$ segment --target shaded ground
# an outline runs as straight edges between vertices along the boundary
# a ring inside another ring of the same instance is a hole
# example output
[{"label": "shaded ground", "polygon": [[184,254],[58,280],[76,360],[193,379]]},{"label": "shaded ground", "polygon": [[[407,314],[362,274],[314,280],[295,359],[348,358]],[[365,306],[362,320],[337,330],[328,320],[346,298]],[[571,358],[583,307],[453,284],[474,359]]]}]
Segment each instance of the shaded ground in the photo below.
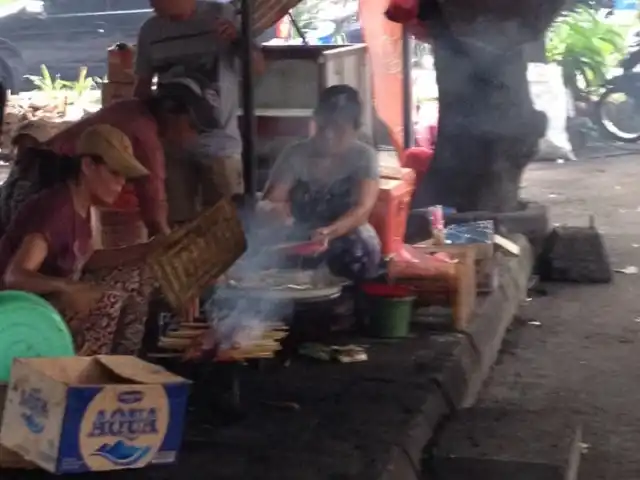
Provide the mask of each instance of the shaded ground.
[{"label": "shaded ground", "polygon": [[[582,461],[580,480],[636,480],[640,478],[640,457],[637,452],[640,441],[640,414],[637,410],[637,402],[640,397],[640,371],[638,367],[640,332],[640,276],[616,274],[615,283],[607,286],[582,286],[560,285],[550,287],[550,296],[534,298],[523,311],[523,317],[540,321],[542,326],[531,325],[524,321],[514,327],[504,344],[504,353],[481,395],[479,406],[514,406],[524,408],[565,408],[584,424],[584,441],[590,446]],[[525,178],[525,196],[550,206],[553,223],[587,224],[590,213],[596,215],[596,223],[604,233],[613,266],[640,265],[640,197],[637,183],[640,176],[640,159],[637,155],[617,158],[562,164],[539,164],[531,167]]]}]

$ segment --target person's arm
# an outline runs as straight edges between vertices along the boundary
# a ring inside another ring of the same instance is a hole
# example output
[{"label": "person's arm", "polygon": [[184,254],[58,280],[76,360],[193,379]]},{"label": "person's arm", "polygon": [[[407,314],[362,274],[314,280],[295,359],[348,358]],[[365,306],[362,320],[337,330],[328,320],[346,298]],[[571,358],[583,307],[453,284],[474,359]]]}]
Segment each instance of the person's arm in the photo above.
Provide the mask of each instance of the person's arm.
[{"label": "person's arm", "polygon": [[292,216],[289,198],[290,184],[286,182],[277,184],[271,186],[268,195],[257,204],[257,209],[258,213],[265,215],[264,219],[277,219],[281,221],[286,225],[292,225],[294,221]]},{"label": "person's arm", "polygon": [[291,186],[290,182],[284,181],[283,182],[275,183],[269,185],[267,190],[262,200],[262,201],[274,203],[288,203],[289,199],[289,194]]},{"label": "person's arm", "polygon": [[294,169],[296,154],[296,143],[285,148],[281,153],[272,168],[265,186],[262,199],[258,204],[258,209],[264,212],[275,211],[289,212],[289,194],[296,175]]},{"label": "person's arm", "polygon": [[43,275],[38,272],[47,256],[49,246],[45,235],[41,233],[31,233],[24,238],[19,248],[11,260],[4,274],[3,279],[5,287],[9,289],[26,291],[38,294],[66,293],[73,287],[74,283],[66,279]]},{"label": "person's arm", "polygon": [[150,97],[152,92],[153,75],[148,76],[146,75],[137,75],[136,78],[134,88],[134,97],[144,100]]},{"label": "person's arm", "polygon": [[[243,48],[241,36],[241,20],[236,9],[232,4],[217,4],[221,8],[222,18],[230,22],[230,26],[226,27],[219,20],[215,20],[215,30],[222,38],[226,38],[230,42],[233,52],[238,56],[243,55]],[[266,63],[260,45],[253,43],[252,48],[252,57],[251,57],[254,74],[258,75],[262,75],[266,68]]]},{"label": "person's arm", "polygon": [[139,204],[141,216],[150,236],[169,233],[170,229],[168,222],[168,207],[165,186],[165,164],[164,151],[160,141],[156,134],[150,134],[143,137],[133,137],[133,149],[137,159],[148,169],[150,175],[134,180],[133,184]]},{"label": "person's arm", "polygon": [[327,227],[329,239],[337,238],[347,234],[368,222],[369,218],[377,200],[379,189],[379,184],[378,180],[366,179],[360,182],[359,188],[360,192],[357,204],[334,223]]},{"label": "person's arm", "polygon": [[150,48],[147,37],[148,24],[144,23],[139,32],[136,48],[136,54],[134,72],[136,77],[134,89],[134,95],[136,98],[145,99],[151,95],[154,72]]},{"label": "person's arm", "polygon": [[254,74],[259,76],[265,73],[266,67],[266,63],[264,55],[259,45],[254,45],[252,52],[252,65]]},{"label": "person's arm", "polygon": [[[253,73],[258,76],[262,75],[266,69],[266,61],[264,55],[260,46],[253,43],[251,57]],[[236,38],[232,43],[232,47],[235,54],[239,57],[243,54],[243,50],[242,41],[240,38]]]}]

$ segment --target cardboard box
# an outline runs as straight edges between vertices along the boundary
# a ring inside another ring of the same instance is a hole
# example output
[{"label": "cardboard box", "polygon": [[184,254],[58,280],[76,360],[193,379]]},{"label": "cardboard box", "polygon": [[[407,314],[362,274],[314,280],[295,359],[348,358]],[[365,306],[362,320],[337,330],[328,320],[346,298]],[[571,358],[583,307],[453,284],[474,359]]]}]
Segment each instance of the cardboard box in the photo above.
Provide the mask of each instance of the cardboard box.
[{"label": "cardboard box", "polygon": [[111,82],[121,84],[128,84],[135,83],[135,75],[132,70],[120,70],[110,67],[107,76],[108,81]]},{"label": "cardboard box", "polygon": [[190,382],[134,357],[118,356],[98,356],[92,357],[37,358],[14,360],[0,433],[0,444],[48,471],[58,474],[138,468],[153,464],[170,464],[175,462],[180,447]]},{"label": "cardboard box", "polygon": [[[400,284],[408,285],[415,289],[416,295],[416,305],[421,306],[441,306],[450,307],[452,312],[452,327],[458,331],[466,331],[469,325],[476,306],[477,291],[476,286],[475,257],[476,251],[472,248],[467,247],[454,251],[449,251],[452,257],[456,259],[457,263],[453,264],[454,275],[436,275],[420,278],[394,279]],[[418,252],[432,253],[438,251],[418,245],[412,247]]]},{"label": "cardboard box", "polygon": [[134,93],[134,82],[126,83],[121,83],[109,81],[102,84],[102,106],[106,106],[119,100],[132,98]]},{"label": "cardboard box", "polygon": [[[0,469],[33,469],[37,468],[34,464],[26,460],[18,454],[0,445]],[[4,406],[5,405],[6,393],[8,389],[8,384],[4,383],[0,383],[0,423],[2,422]]]},{"label": "cardboard box", "polygon": [[[120,43],[109,48],[107,54],[107,64],[108,62],[107,75],[109,81],[119,83],[132,83],[135,81],[134,66],[136,51],[135,46],[127,45]],[[123,48],[118,48],[117,45],[123,46]]]}]

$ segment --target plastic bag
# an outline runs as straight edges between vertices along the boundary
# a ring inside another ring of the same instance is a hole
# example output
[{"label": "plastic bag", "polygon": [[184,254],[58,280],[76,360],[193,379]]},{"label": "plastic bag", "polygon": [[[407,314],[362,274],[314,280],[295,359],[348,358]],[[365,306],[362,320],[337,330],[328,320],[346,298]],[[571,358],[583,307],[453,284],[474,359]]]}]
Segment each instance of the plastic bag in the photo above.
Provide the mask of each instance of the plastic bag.
[{"label": "plastic bag", "polygon": [[450,225],[445,231],[446,244],[466,244],[489,243],[494,243],[495,226],[493,221],[488,220],[486,221],[481,221]]},{"label": "plastic bag", "polygon": [[539,147],[538,159],[558,160],[556,159],[575,160],[572,148],[566,128],[567,122],[569,100],[563,78],[561,66],[554,64],[547,64],[529,63],[527,74],[532,101],[535,108],[545,113],[548,119],[548,124],[545,136],[540,142]]}]

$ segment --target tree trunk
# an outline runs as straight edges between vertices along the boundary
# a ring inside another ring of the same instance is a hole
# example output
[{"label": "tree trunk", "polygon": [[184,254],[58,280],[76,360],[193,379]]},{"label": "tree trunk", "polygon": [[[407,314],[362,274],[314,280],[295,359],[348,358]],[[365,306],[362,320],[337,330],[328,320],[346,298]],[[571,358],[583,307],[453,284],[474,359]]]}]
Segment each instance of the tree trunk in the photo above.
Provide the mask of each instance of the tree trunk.
[{"label": "tree trunk", "polygon": [[533,109],[527,81],[523,47],[517,48],[506,54],[487,50],[474,46],[467,49],[470,58],[466,61],[450,49],[447,42],[439,42],[437,37],[432,41],[439,92],[439,122],[436,154],[428,173],[419,187],[415,199],[416,207],[438,204],[454,207],[459,211],[482,210],[500,212],[517,210],[518,206],[518,191],[523,170],[536,152],[538,140],[544,135],[547,117]]},{"label": "tree trunk", "polygon": [[[561,0],[548,0],[543,13],[535,2],[513,3],[488,0],[484,2],[427,2],[422,18],[427,21],[434,57],[439,96],[439,121],[436,153],[430,169],[414,195],[414,209],[437,204],[454,207],[460,212],[479,210],[498,212],[516,211],[519,207],[518,192],[523,171],[536,152],[539,139],[543,137],[546,129],[546,116],[533,108],[526,74],[525,45],[541,36],[561,4]],[[506,9],[517,5],[523,9],[511,12]],[[451,27],[446,18],[453,18],[455,27]],[[487,14],[492,11],[501,13],[503,17]]]}]

